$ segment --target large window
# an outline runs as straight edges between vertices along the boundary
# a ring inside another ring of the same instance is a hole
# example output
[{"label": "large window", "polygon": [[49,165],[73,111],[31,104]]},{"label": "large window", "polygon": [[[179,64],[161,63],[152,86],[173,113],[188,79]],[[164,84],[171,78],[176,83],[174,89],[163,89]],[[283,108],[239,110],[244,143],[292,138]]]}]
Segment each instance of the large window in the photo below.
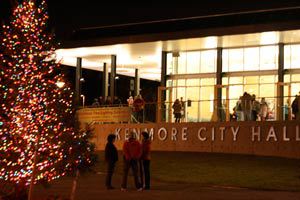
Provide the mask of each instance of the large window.
[{"label": "large window", "polygon": [[284,77],[284,83],[285,81],[284,90],[284,101],[289,107],[297,94],[298,95],[299,95],[300,89],[300,74],[286,74]]},{"label": "large window", "polygon": [[[217,49],[193,51],[186,51],[167,54],[167,75],[173,75],[166,85],[172,89],[168,91],[167,96],[172,102],[176,99],[182,97],[184,101],[192,100],[191,106],[187,106],[185,112],[185,121],[192,122],[210,121],[215,108],[216,88],[222,88],[222,104],[229,102],[229,112],[232,113],[234,108],[242,95],[246,92],[255,96],[259,102],[263,97],[267,101],[270,120],[276,120],[276,112],[282,111],[286,116],[286,107],[290,106],[296,94],[300,94],[300,44],[292,44],[300,41],[288,40],[284,37],[279,41],[290,44],[284,44],[284,81],[283,85],[284,97],[277,91],[279,85],[278,82],[279,48],[277,36],[273,37],[274,33],[268,33],[256,38],[236,37],[237,39],[243,39],[243,42],[225,46],[222,47],[222,55],[221,61],[222,67],[222,86],[216,87]],[[279,105],[278,98],[283,98],[284,104],[282,108]],[[261,41],[252,43],[247,41],[258,39],[262,37]],[[245,44],[254,46],[243,47],[244,43]],[[223,41],[223,45],[227,43]],[[290,36],[286,33],[288,38]]]},{"label": "large window", "polygon": [[269,111],[273,119],[274,119],[276,110],[276,88],[277,76],[275,75],[269,75],[267,76],[250,76],[228,77],[224,77],[222,81],[223,81],[223,85],[228,85],[229,89],[229,93],[227,98],[229,98],[229,111],[232,112],[234,107],[236,106],[237,102],[239,99],[243,94],[245,92],[249,93],[250,95],[254,95],[256,96],[256,100],[261,101],[262,98],[265,98],[267,102],[269,107]]},{"label": "large window", "polygon": [[215,50],[203,50],[201,51],[196,51],[180,52],[175,54],[171,53],[167,53],[167,75],[188,74],[207,73],[211,73],[216,72],[216,61],[217,51]]},{"label": "large window", "polygon": [[300,69],[300,45],[285,45],[284,50],[284,65],[285,69],[296,69],[296,68]]},{"label": "large window", "polygon": [[[168,80],[167,85],[170,89],[173,92],[167,92],[167,102],[173,102],[177,99],[181,100],[181,96],[185,102],[184,118],[183,121],[191,122],[210,121],[213,111],[214,88],[215,82],[215,78],[204,78],[200,79],[188,79]],[[188,106],[188,99],[192,103]],[[172,110],[171,106],[167,107]],[[170,95],[172,94],[172,98]]]},{"label": "large window", "polygon": [[224,49],[223,52],[223,72],[229,72],[246,71],[269,70],[273,70],[277,68],[278,64],[278,46],[263,46],[261,47],[238,48],[228,49]]}]

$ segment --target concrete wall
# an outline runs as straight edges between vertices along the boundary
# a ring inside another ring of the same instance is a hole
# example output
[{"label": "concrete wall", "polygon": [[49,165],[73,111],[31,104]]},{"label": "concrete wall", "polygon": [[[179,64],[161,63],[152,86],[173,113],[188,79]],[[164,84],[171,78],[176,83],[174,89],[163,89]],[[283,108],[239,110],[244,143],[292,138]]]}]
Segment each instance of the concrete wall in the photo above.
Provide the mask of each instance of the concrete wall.
[{"label": "concrete wall", "polygon": [[120,151],[124,141],[127,137],[130,131],[136,132],[139,140],[140,132],[146,129],[153,136],[152,151],[179,151],[202,152],[217,152],[224,153],[247,154],[270,156],[276,156],[294,158],[300,158],[300,136],[299,132],[300,126],[300,122],[292,121],[286,122],[237,122],[203,123],[180,123],[136,124],[114,124],[94,125],[95,131],[95,137],[93,141],[96,145],[97,150],[104,150],[106,142],[106,138],[109,133],[113,133],[117,134],[116,146]]}]

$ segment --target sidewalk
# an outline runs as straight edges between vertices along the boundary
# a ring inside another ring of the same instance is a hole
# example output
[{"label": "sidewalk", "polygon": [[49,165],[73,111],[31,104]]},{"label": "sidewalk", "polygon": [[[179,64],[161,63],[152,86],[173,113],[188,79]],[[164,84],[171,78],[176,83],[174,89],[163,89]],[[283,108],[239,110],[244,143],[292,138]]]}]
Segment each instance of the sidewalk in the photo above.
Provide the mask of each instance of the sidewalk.
[{"label": "sidewalk", "polygon": [[[152,190],[139,192],[133,187],[133,177],[129,176],[128,181],[128,191],[124,192],[120,191],[121,175],[117,174],[113,176],[113,184],[116,189],[107,191],[104,185],[105,175],[106,174],[98,172],[96,175],[91,173],[81,176],[79,179],[75,200],[117,200],[121,199],[140,200],[140,199],[147,200],[157,200],[161,199],[166,200],[196,200],[200,199],[207,200],[252,200],[300,200],[300,192],[267,191],[252,190],[239,188],[211,187],[202,187],[196,184],[174,183],[169,183],[157,181],[152,181]],[[53,183],[50,188],[46,189],[40,186],[36,186],[34,189],[34,199],[39,200],[47,199],[51,195],[60,195],[60,200],[68,199],[69,198],[72,185],[72,178],[64,178]]]}]

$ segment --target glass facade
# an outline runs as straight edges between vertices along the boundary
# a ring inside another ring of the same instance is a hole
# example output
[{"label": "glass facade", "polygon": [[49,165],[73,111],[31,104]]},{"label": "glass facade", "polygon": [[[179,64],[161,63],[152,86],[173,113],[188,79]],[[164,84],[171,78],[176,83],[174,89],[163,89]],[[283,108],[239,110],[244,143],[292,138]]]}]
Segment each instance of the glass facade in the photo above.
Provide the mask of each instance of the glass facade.
[{"label": "glass facade", "polygon": [[[300,44],[288,44],[283,46],[283,66],[282,73],[278,70],[280,61],[279,48],[279,44],[262,44],[261,46],[237,47],[223,48],[220,55],[217,49],[201,50],[197,51],[171,52],[167,54],[167,87],[168,89],[166,99],[168,103],[167,110],[172,114],[172,103],[177,99],[182,98],[185,103],[191,102],[189,105],[185,105],[183,117],[182,121],[193,122],[211,121],[216,111],[216,101],[221,98],[221,106],[217,109],[224,109],[232,115],[241,97],[245,92],[256,96],[256,100],[260,102],[264,97],[268,106],[267,110],[268,114],[267,120],[277,120],[277,112],[281,111],[285,120],[293,117],[291,111],[291,103],[300,90]],[[222,65],[220,74],[222,86],[217,86],[217,62],[220,58]],[[278,84],[279,76],[283,76],[284,82]],[[279,92],[280,84],[283,89],[283,97]],[[217,87],[221,88],[221,95],[217,94]],[[281,110],[280,99],[283,99],[282,109]],[[217,55],[223,56],[217,59]],[[288,108],[288,116],[285,108]],[[173,118],[170,113],[169,118]]]},{"label": "glass facade", "polygon": [[[183,121],[193,122],[210,121],[213,112],[214,86],[216,81],[215,78],[196,78],[192,79],[188,79],[168,80],[167,85],[171,90],[172,96],[170,96],[170,91],[167,92],[167,97],[166,101],[168,102],[172,102],[179,98],[180,101],[181,97],[183,101],[186,102],[183,109]],[[171,103],[170,103],[168,109],[171,109]],[[190,104],[186,104],[189,100]]]},{"label": "glass facade", "polygon": [[223,64],[222,68],[223,72],[233,72],[246,71],[269,70],[273,70],[278,68],[278,46],[263,46],[261,47],[238,48],[226,49],[224,49],[222,53],[223,55],[223,59],[222,57]]},{"label": "glass facade", "polygon": [[[255,95],[257,100],[262,100],[260,99],[265,98],[267,102],[270,115],[269,119],[274,120],[276,109],[276,105],[277,87],[276,89],[277,75],[269,75],[263,76],[257,75],[259,76],[250,76],[228,77],[224,77],[222,83],[229,88],[227,96],[229,100],[229,111],[233,113],[233,109],[236,105],[242,95],[246,92],[252,95]],[[226,99],[223,94],[221,99]]]},{"label": "glass facade", "polygon": [[205,50],[201,51],[193,51],[170,53],[167,54],[167,75],[190,74],[207,73],[211,73],[216,72],[216,63],[217,51],[215,50]]}]

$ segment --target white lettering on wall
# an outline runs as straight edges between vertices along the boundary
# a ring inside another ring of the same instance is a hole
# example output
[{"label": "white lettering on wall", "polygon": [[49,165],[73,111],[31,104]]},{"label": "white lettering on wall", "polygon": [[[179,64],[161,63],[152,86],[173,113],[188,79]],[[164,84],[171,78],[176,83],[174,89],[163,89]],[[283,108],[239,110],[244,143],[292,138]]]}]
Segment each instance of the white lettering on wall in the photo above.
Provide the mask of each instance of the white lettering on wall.
[{"label": "white lettering on wall", "polygon": [[154,136],[154,128],[151,128],[149,132],[147,128],[145,128],[145,130],[147,133],[148,131],[149,137],[153,142]]},{"label": "white lettering on wall", "polygon": [[121,140],[120,134],[121,128],[116,128],[115,131],[116,138],[117,140]]},{"label": "white lettering on wall", "polygon": [[290,138],[287,137],[286,126],[284,126],[283,129],[283,141],[290,141]]},{"label": "white lettering on wall", "polygon": [[[182,127],[180,131],[177,126],[167,129],[164,127],[159,128],[157,132],[154,128],[115,128],[114,132],[113,132],[116,136],[116,140],[128,140],[129,138],[130,132],[135,132],[137,139],[141,139],[141,132],[144,131],[148,132],[151,139],[152,140],[157,137],[158,140],[164,141],[168,139],[173,141],[177,141],[181,139],[183,141],[187,141],[189,134],[194,134],[193,132],[191,133],[188,132],[188,127]],[[252,142],[257,141],[261,141],[262,137],[267,136],[263,138],[267,141],[278,141],[278,137],[282,137],[282,141],[287,142],[292,141],[290,140],[296,141],[300,141],[300,133],[299,129],[300,125],[294,126],[296,130],[291,132],[288,131],[287,124],[277,128],[276,130],[274,126],[265,127],[262,132],[261,126],[252,126],[250,130],[251,138]],[[210,138],[212,142],[214,142],[219,133],[218,132],[219,130],[220,134],[220,141],[226,141],[226,131],[229,131],[230,128],[233,136],[232,141],[237,141],[239,136],[240,126],[233,126],[229,127],[221,126],[219,127],[201,127],[198,129],[197,136],[200,141],[206,141]],[[248,129],[244,127],[243,131],[246,131],[245,134],[249,134]],[[280,130],[282,127],[282,136],[277,134],[281,134]],[[295,138],[291,136],[295,133]],[[124,138],[122,137],[124,133]]]},{"label": "white lettering on wall", "polygon": [[257,141],[260,141],[261,139],[260,131],[260,127],[257,127],[257,131],[255,133],[255,127],[252,127],[252,141],[255,141],[255,137],[259,138],[258,139]]},{"label": "white lettering on wall", "polygon": [[233,135],[233,141],[236,141],[237,140],[237,136],[239,129],[239,125],[235,130],[234,127],[231,127],[231,128]]},{"label": "white lettering on wall", "polygon": [[296,129],[296,141],[300,141],[299,127],[297,124]]},{"label": "white lettering on wall", "polygon": [[211,133],[212,139],[210,140],[214,141],[215,139],[215,128],[213,126],[211,131],[213,131]]},{"label": "white lettering on wall", "polygon": [[187,127],[183,127],[182,130],[182,140],[185,141],[187,140]]},{"label": "white lettering on wall", "polygon": [[130,132],[129,128],[125,128],[125,140],[128,140],[129,138],[129,132]]},{"label": "white lettering on wall", "polygon": [[220,127],[219,129],[221,132],[221,141],[224,141],[224,137],[225,131],[226,128],[224,127]]},{"label": "white lettering on wall", "polygon": [[274,141],[277,141],[277,139],[275,131],[273,126],[271,126],[269,130],[269,131],[266,141],[269,141],[271,137],[272,139],[273,137]]},{"label": "white lettering on wall", "polygon": [[198,137],[200,141],[205,141],[208,139],[206,137],[202,137],[201,134],[202,131],[206,131],[206,128],[205,127],[201,127],[198,131]]},{"label": "white lettering on wall", "polygon": [[134,128],[133,127],[132,132],[134,132],[137,139],[138,140],[140,140],[140,129],[136,129]]},{"label": "white lettering on wall", "polygon": [[177,129],[173,127],[172,126],[172,130],[171,133],[172,131],[171,140],[174,141],[172,140],[177,141]]},{"label": "white lettering on wall", "polygon": [[[158,132],[158,139],[162,141],[166,140],[167,136],[167,130],[163,127],[159,129]],[[163,137],[162,135],[163,132]]]}]

